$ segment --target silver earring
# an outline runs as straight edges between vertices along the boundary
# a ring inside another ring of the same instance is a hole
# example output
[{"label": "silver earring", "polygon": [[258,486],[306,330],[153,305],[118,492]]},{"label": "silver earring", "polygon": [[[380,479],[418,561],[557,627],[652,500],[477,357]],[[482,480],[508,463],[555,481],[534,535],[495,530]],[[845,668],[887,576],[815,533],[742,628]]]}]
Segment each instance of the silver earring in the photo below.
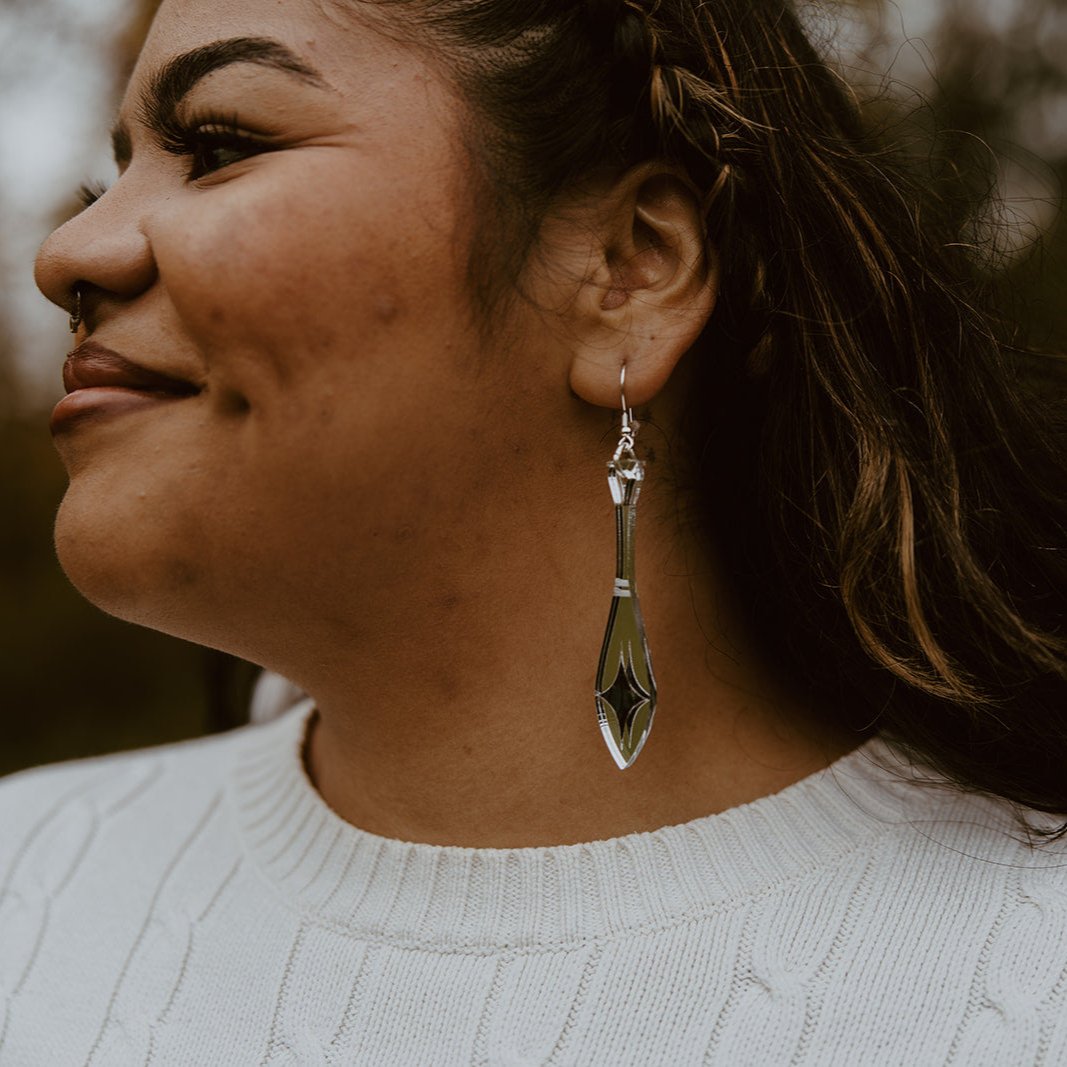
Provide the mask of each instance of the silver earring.
[{"label": "silver earring", "polygon": [[73,290],[74,296],[73,309],[69,317],[69,331],[75,334],[82,320],[81,305],[81,291],[79,286],[75,286]]},{"label": "silver earring", "polygon": [[623,363],[620,376],[622,419],[620,441],[608,465],[608,482],[615,508],[616,538],[616,574],[612,601],[598,668],[595,696],[599,724],[606,743],[619,768],[626,769],[636,760],[651,730],[657,694],[645,629],[636,590],[634,571],[634,541],[637,502],[645,470],[634,451],[634,441],[638,426],[625,400],[625,367]]}]

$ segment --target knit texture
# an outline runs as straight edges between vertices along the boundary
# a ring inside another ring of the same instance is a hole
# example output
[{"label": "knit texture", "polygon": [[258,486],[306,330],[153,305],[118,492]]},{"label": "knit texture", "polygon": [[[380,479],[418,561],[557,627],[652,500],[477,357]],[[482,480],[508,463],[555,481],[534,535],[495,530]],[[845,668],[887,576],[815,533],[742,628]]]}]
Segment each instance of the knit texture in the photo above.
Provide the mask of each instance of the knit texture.
[{"label": "knit texture", "polygon": [[0,1063],[5,1067],[165,1065],[399,1065],[606,1065],[819,1065],[996,1065],[1067,1065],[1067,847],[1031,850],[1020,843],[1006,808],[989,799],[911,780],[897,751],[878,737],[775,795],[685,824],[588,844],[526,849],[475,849],[406,843],[362,832],[332,813],[306,777],[300,754],[312,705],[307,701],[273,721],[194,741],[34,769],[0,780]]}]

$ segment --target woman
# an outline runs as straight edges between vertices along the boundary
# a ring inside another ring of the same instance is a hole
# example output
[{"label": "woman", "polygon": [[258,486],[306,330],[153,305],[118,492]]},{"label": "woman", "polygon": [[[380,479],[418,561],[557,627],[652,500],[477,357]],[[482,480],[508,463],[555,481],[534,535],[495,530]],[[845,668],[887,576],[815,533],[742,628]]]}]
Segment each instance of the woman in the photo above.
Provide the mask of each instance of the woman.
[{"label": "woman", "polygon": [[1062,448],[985,312],[968,252],[862,125],[781,1],[585,3],[425,0],[269,5],[246,0],[164,0],[122,102],[113,140],[121,178],[41,248],[37,280],[78,329],[52,428],[71,481],[56,523],[59,558],[76,587],[109,613],[248,658],[294,680],[311,697],[275,720],[211,738],[28,771],[0,787],[0,1061],[15,1064],[1051,1064],[1067,1062],[1067,861],[1054,833],[1067,809]]}]

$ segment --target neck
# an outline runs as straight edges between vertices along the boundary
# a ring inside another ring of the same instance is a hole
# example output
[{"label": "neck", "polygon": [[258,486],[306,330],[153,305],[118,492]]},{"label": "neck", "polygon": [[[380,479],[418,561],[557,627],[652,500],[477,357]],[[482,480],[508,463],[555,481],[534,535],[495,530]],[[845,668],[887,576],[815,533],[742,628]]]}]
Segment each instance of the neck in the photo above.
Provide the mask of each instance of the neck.
[{"label": "neck", "polygon": [[589,508],[567,507],[553,529],[532,530],[520,521],[496,524],[492,551],[476,550],[467,562],[478,581],[453,584],[453,593],[427,573],[416,583],[420,596],[346,655],[304,684],[318,704],[306,751],[307,771],[326,802],[347,821],[378,835],[431,844],[502,848],[564,844],[614,837],[687,821],[771,794],[829,764],[864,740],[859,734],[832,732],[786,691],[773,684],[738,635],[699,548],[675,523],[653,521],[672,497],[649,476],[641,500],[637,539],[637,582],[659,693],[653,728],[637,761],[620,772],[598,728],[594,692],[596,666],[612,594],[614,531],[606,483]]}]

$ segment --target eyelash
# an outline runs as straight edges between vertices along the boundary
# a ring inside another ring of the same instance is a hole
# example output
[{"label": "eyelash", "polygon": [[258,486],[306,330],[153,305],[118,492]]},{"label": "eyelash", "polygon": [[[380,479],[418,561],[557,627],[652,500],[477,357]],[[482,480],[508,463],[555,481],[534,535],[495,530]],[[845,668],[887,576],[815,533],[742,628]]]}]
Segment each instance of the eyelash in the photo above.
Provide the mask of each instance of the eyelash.
[{"label": "eyelash", "polygon": [[[188,180],[195,180],[240,160],[234,159],[221,163],[206,159],[210,152],[229,149],[242,159],[267,151],[270,146],[266,141],[248,134],[241,130],[234,116],[208,113],[189,123],[181,123],[173,119],[161,132],[161,147],[170,154],[190,157],[191,163]],[[78,187],[77,196],[83,208],[89,208],[108,191],[108,186],[100,182],[86,182]]]},{"label": "eyelash", "polygon": [[[268,150],[269,143],[242,130],[235,116],[216,113],[206,113],[185,124],[172,119],[161,132],[161,144],[165,151],[175,155],[189,157],[192,163],[187,180],[195,180],[233,163]],[[240,158],[221,163],[209,158],[209,153],[228,149]]]},{"label": "eyelash", "polygon": [[81,204],[83,209],[90,207],[94,203],[108,191],[108,186],[102,182],[96,181],[83,183],[77,188],[77,197]]}]

